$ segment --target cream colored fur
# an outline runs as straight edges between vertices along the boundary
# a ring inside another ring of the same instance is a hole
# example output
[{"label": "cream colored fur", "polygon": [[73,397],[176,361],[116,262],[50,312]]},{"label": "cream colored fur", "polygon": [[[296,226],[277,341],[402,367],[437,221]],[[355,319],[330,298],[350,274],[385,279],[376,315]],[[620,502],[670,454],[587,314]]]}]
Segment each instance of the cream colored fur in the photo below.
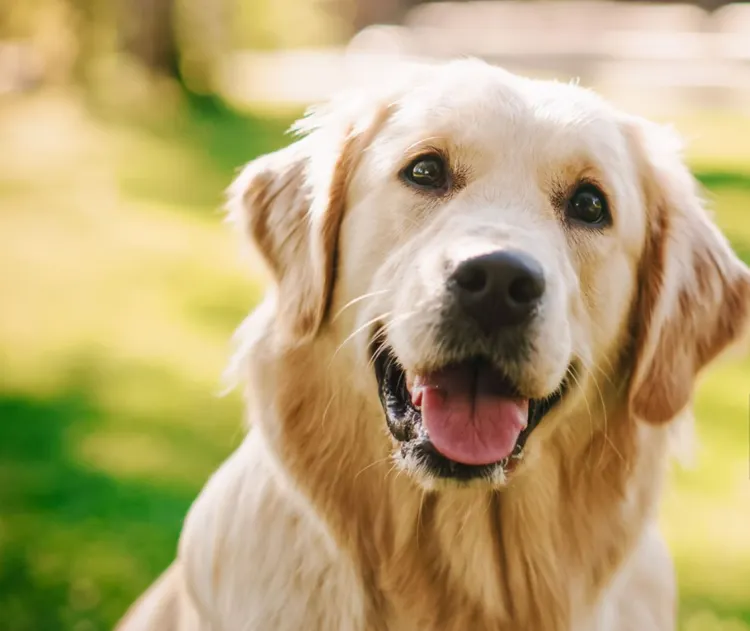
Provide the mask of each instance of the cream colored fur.
[{"label": "cream colored fur", "polygon": [[[676,592],[671,560],[654,523],[676,418],[686,418],[696,373],[738,336],[748,319],[750,276],[705,214],[669,133],[621,113],[579,87],[520,78],[472,60],[421,71],[384,89],[341,99],[301,124],[306,136],[289,147],[250,164],[232,188],[230,205],[234,219],[248,231],[276,280],[266,300],[240,330],[240,375],[247,388],[250,431],[245,441],[211,479],[188,514],[175,563],[121,622],[119,631],[667,631],[675,627]],[[493,481],[460,486],[437,481],[397,453],[385,425],[369,355],[369,335],[375,320],[384,322],[391,345],[409,372],[446,361],[435,336],[442,266],[511,243],[536,254],[549,278],[545,306],[535,328],[533,360],[516,368],[526,390],[542,396],[558,384],[573,356],[585,367],[570,393],[534,432],[518,471]],[[613,207],[613,226],[596,234],[563,227],[550,197],[583,176],[600,182]],[[460,171],[463,186],[442,199],[419,196],[398,180],[399,169],[426,148],[443,150]]]}]

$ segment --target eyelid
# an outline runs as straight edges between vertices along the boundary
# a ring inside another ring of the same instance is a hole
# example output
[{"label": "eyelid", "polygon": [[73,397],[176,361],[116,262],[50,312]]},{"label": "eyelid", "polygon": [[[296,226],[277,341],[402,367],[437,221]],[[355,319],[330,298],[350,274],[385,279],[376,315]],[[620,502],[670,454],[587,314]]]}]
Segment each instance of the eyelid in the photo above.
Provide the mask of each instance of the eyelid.
[{"label": "eyelid", "polygon": [[558,181],[554,184],[550,197],[555,207],[563,209],[577,191],[582,188],[588,186],[595,188],[601,192],[607,205],[608,209],[611,208],[611,196],[607,186],[602,182],[600,178],[590,174],[583,174],[573,180],[571,184],[565,184]]},{"label": "eyelid", "polygon": [[414,145],[405,155],[405,157],[398,171],[400,173],[419,160],[435,156],[441,159],[450,173],[451,165],[446,152],[438,147],[427,145]]},{"label": "eyelid", "polygon": [[605,198],[608,198],[608,194],[605,185],[597,178],[586,176],[588,177],[582,177],[571,191],[571,194],[580,189],[584,187],[591,187],[601,191]]}]

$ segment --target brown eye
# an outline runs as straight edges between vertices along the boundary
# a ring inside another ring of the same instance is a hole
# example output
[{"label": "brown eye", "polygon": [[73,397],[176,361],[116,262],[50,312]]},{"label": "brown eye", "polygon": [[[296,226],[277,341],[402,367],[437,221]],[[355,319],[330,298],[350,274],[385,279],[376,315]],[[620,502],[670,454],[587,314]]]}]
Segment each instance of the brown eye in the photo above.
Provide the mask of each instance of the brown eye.
[{"label": "brown eye", "polygon": [[569,217],[583,223],[594,226],[599,226],[607,223],[610,218],[606,198],[601,190],[590,184],[584,184],[578,188],[568,202],[567,213]]},{"label": "brown eye", "polygon": [[422,189],[435,190],[441,189],[445,187],[447,182],[447,171],[443,158],[435,154],[425,156],[421,156],[404,169],[402,176],[406,181]]}]

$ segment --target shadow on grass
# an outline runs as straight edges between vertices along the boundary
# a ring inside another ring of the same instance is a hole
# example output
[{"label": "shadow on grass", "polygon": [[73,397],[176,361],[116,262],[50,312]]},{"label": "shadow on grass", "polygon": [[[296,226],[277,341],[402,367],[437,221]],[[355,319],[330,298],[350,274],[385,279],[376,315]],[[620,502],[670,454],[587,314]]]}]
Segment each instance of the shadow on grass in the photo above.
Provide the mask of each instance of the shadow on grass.
[{"label": "shadow on grass", "polygon": [[710,190],[726,188],[731,188],[746,191],[750,191],[750,173],[737,171],[713,170],[700,169],[695,172],[696,177],[704,186]]},{"label": "shadow on grass", "polygon": [[[153,481],[113,476],[81,461],[76,452],[76,440],[100,429],[108,412],[99,408],[93,398],[97,386],[96,365],[74,372],[65,388],[49,398],[0,391],[0,586],[0,627],[5,631],[109,630],[130,603],[173,559],[182,521],[204,478],[202,471],[196,471],[192,481],[169,484],[155,476]],[[205,427],[195,431],[177,424],[157,429],[168,434],[185,462],[206,460]],[[164,395],[180,396],[179,390]],[[190,384],[182,384],[187,393]]]},{"label": "shadow on grass", "polygon": [[730,234],[728,237],[731,245],[734,250],[739,257],[748,265],[750,265],[750,244],[741,239],[735,238]]},{"label": "shadow on grass", "polygon": [[[679,617],[681,621],[680,628],[686,631],[744,631],[745,627],[750,627],[750,601],[743,605],[733,606],[725,604],[714,599],[709,599],[691,594],[688,589],[680,589],[680,606]],[[738,628],[737,622],[742,623]]]},{"label": "shadow on grass", "polygon": [[189,94],[186,97],[186,117],[184,130],[190,132],[181,136],[184,142],[209,157],[215,166],[222,172],[231,174],[248,161],[260,155],[276,150],[291,142],[292,137],[286,134],[294,120],[303,114],[302,109],[296,115],[283,114],[275,117],[267,113],[263,116],[240,112],[227,105],[221,98],[214,96],[200,96]]}]

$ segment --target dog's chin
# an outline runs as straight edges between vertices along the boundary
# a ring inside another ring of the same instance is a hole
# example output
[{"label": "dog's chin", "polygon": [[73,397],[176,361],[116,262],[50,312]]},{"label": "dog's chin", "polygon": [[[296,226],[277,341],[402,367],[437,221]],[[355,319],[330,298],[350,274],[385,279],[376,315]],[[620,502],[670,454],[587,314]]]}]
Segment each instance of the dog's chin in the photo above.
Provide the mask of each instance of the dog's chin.
[{"label": "dog's chin", "polygon": [[423,486],[430,489],[446,486],[488,485],[496,487],[504,486],[523,461],[528,439],[547,415],[559,405],[568,392],[570,380],[576,365],[571,363],[558,387],[542,398],[528,398],[507,374],[481,356],[469,357],[460,362],[453,362],[427,375],[407,375],[393,349],[381,342],[373,345],[373,362],[380,398],[388,429],[396,445],[395,456],[397,465]]}]

